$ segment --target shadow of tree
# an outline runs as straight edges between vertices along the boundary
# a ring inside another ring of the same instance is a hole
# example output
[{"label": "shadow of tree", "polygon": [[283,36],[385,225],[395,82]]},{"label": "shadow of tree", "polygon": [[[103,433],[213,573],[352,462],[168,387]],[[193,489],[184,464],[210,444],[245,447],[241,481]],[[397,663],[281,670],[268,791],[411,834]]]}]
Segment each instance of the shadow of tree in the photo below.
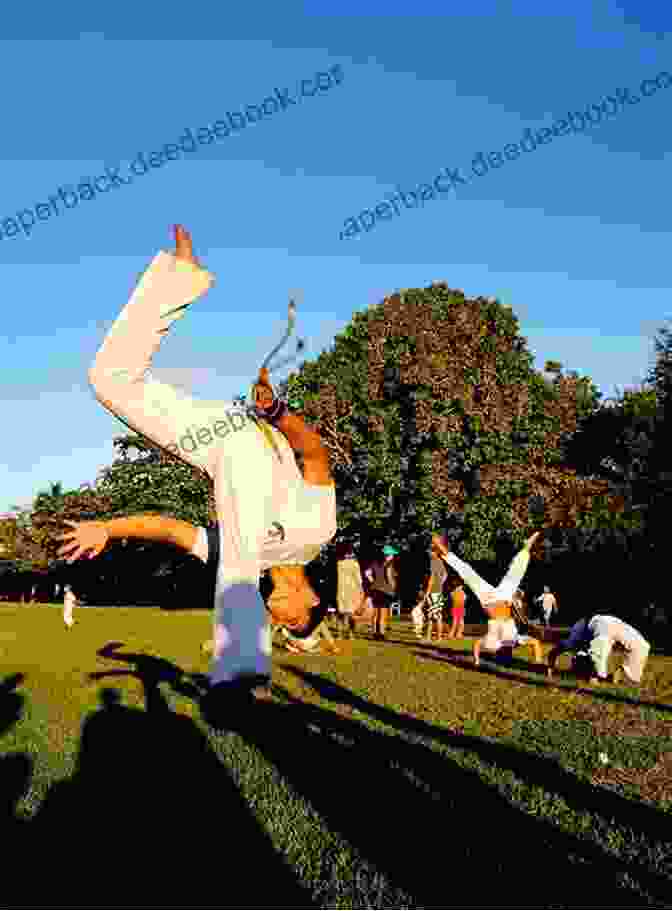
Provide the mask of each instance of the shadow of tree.
[{"label": "shadow of tree", "polygon": [[[211,907],[312,908],[311,898],[265,834],[205,736],[193,721],[170,710],[158,686],[163,681],[194,697],[198,688],[182,684],[183,670],[167,661],[140,654],[121,655],[111,643],[104,652],[136,666],[89,675],[95,679],[110,674],[133,674],[143,682],[147,711],[122,706],[117,689],[101,689],[101,707],[83,723],[77,767],[72,778],[52,786],[34,821],[23,825],[22,855],[11,872],[19,904],[49,907],[96,906],[192,907],[202,902]],[[12,882],[4,876],[5,896],[11,892]]]}]

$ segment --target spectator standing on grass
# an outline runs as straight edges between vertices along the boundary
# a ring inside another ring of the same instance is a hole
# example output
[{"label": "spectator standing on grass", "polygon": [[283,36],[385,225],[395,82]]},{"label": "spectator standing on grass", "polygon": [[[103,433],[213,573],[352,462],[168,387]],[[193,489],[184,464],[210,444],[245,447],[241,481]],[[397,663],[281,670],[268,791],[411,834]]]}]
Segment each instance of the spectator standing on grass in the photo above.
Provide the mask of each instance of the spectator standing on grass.
[{"label": "spectator standing on grass", "polygon": [[464,637],[465,602],[466,598],[464,586],[459,584],[453,591],[451,595],[451,626],[447,636],[448,639],[459,639]]},{"label": "spectator standing on grass", "polygon": [[596,615],[591,618],[583,618],[573,625],[569,632],[569,636],[552,649],[548,656],[548,677],[552,676],[558,656],[567,651],[576,652],[579,659],[574,666],[579,676],[589,677],[592,683],[608,681],[608,661],[614,645],[618,645],[627,655],[620,668],[615,671],[610,681],[617,685],[623,677],[631,684],[640,685],[650,650],[650,643],[633,627],[616,617],[605,615]]},{"label": "spectator standing on grass", "polygon": [[64,588],[64,612],[63,617],[66,628],[71,629],[74,624],[73,612],[77,602],[77,599],[70,585],[66,585]]},{"label": "spectator standing on grass", "polygon": [[337,612],[344,638],[354,638],[355,618],[363,613],[366,600],[359,563],[351,544],[342,544],[337,549]]},{"label": "spectator standing on grass", "polygon": [[551,592],[549,586],[544,586],[544,592],[536,600],[542,604],[542,613],[545,626],[550,626],[550,622],[551,616],[554,611],[557,612],[557,603],[555,597]]},{"label": "spectator standing on grass", "polygon": [[398,568],[397,563],[398,551],[390,545],[386,545],[383,549],[383,559],[375,560],[365,572],[365,594],[370,597],[374,609],[373,628],[374,639],[381,641],[385,639],[386,631],[390,615],[391,605],[396,599],[398,584]]},{"label": "spectator standing on grass", "polygon": [[447,571],[439,551],[433,543],[430,552],[430,573],[426,583],[424,594],[424,607],[427,626],[426,633],[426,640],[431,642],[433,629],[436,626],[438,640],[441,641],[443,630],[444,589],[447,576]]}]

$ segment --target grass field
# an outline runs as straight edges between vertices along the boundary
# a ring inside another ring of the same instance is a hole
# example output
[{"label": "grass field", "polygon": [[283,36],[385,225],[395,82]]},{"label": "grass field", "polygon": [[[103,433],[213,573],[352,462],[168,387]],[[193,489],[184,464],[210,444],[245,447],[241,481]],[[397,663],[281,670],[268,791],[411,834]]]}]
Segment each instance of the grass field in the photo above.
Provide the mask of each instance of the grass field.
[{"label": "grass field", "polygon": [[[478,671],[467,660],[471,640],[427,646],[417,643],[407,622],[394,620],[386,643],[363,637],[343,644],[340,656],[306,658],[274,650],[275,702],[256,704],[245,717],[232,717],[230,730],[214,735],[201,720],[198,700],[201,677],[208,669],[199,644],[210,636],[210,613],[86,607],[75,612],[76,626],[67,632],[58,606],[0,606],[0,795],[2,819],[3,906],[59,907],[372,908],[672,908],[672,658],[652,651],[641,691],[590,686],[579,690],[569,673],[552,685],[518,653],[514,667],[503,669],[484,659]],[[118,657],[102,657],[99,649],[118,642]]]}]

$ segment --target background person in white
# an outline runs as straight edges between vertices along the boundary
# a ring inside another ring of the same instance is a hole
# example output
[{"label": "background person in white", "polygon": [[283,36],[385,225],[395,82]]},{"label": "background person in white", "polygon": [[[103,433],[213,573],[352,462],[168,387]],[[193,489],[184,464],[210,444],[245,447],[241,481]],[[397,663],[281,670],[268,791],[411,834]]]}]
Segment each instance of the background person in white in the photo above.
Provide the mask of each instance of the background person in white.
[{"label": "background person in white", "polygon": [[69,584],[64,587],[64,610],[63,617],[65,625],[69,630],[75,624],[73,613],[77,601],[76,597]]},{"label": "background person in white", "polygon": [[550,592],[550,588],[545,585],[543,594],[537,597],[536,601],[542,603],[542,612],[545,625],[549,626],[552,613],[557,610],[557,603],[554,595]]},{"label": "background person in white", "polygon": [[[180,225],[175,227],[175,255],[161,251],[150,264],[105,340],[88,375],[99,401],[126,425],[213,478],[220,533],[220,558],[215,595],[213,684],[270,676],[270,629],[257,583],[262,570],[284,563],[296,584],[283,592],[288,603],[305,601],[301,570],[336,533],[335,489],[327,468],[313,475],[302,478],[292,451],[283,434],[268,426],[275,446],[270,446],[247,408],[229,402],[196,400],[148,375],[151,360],[172,323],[186,313],[187,306],[209,289],[215,279],[194,258],[190,235]],[[268,529],[277,521],[283,529],[282,541],[264,547]],[[189,433],[201,444],[193,449],[181,445]],[[310,456],[319,445],[305,433]]]},{"label": "background person in white", "polygon": [[622,667],[615,672],[611,682],[618,683],[624,674],[631,684],[640,684],[649,654],[650,644],[635,628],[616,617],[605,615],[595,615],[590,619],[584,618],[575,623],[570,630],[569,636],[552,649],[548,656],[548,677],[552,676],[558,656],[566,651],[587,651],[598,680],[608,681],[608,661],[614,644],[621,646],[626,654]]}]

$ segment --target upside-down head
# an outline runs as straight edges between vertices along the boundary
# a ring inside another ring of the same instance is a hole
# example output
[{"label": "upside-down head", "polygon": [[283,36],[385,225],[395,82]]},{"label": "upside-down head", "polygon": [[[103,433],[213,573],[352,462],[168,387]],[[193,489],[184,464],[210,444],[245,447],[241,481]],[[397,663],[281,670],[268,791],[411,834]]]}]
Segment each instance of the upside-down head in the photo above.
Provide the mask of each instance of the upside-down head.
[{"label": "upside-down head", "polygon": [[326,612],[326,608],[322,610],[320,599],[308,580],[304,566],[299,565],[272,567],[270,571],[272,590],[267,599],[267,605],[274,623],[285,626],[296,635],[308,635],[315,627]]}]

